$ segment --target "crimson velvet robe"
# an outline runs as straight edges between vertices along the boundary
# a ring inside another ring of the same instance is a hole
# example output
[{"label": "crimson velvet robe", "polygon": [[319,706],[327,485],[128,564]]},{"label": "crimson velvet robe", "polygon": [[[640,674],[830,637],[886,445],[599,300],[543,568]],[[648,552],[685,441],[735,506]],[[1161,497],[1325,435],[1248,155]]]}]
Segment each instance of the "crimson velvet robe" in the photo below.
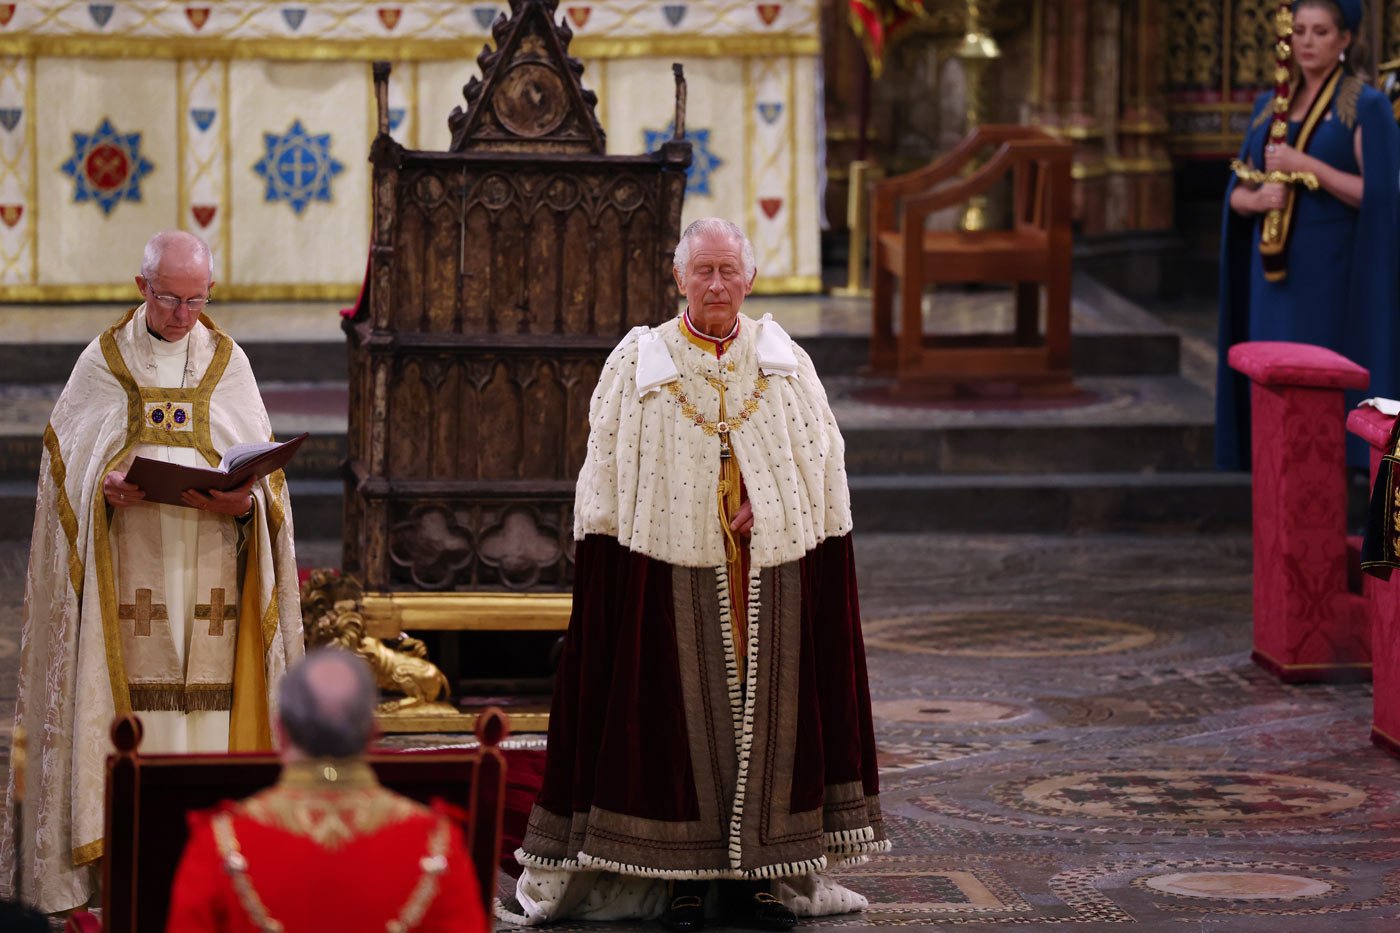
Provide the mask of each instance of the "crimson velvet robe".
[{"label": "crimson velvet robe", "polygon": [[544,782],[523,848],[530,856],[563,861],[584,852],[594,866],[676,877],[769,877],[818,870],[824,855],[879,848],[885,838],[878,803],[878,775],[850,536],[827,539],[800,561],[763,571],[760,608],[760,649],[751,724],[752,738],[740,833],[740,865],[731,867],[731,816],[739,772],[720,635],[718,588],[713,570],[675,567],[626,550],[608,536],[591,535],[577,544],[575,606],[553,698]]}]

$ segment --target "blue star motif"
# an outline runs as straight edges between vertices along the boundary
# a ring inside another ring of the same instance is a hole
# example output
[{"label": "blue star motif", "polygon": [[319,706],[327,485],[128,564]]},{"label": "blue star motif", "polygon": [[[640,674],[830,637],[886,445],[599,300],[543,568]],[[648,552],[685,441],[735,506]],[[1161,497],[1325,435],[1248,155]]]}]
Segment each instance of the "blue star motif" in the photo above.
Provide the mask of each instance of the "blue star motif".
[{"label": "blue star motif", "polygon": [[330,155],[330,134],[308,135],[298,118],[285,134],[264,133],[265,155],[254,165],[254,171],[266,180],[265,202],[286,201],[299,216],[310,201],[332,202],[331,180],[344,170],[344,165]]},{"label": "blue star motif", "polygon": [[61,171],[75,180],[74,204],[95,200],[105,215],[109,215],[120,201],[141,202],[140,181],[154,170],[154,166],[140,154],[141,133],[124,134],[116,131],[109,120],[105,118],[94,134],[73,133],[73,154],[61,165]]},{"label": "blue star motif", "polygon": [[[692,143],[692,162],[687,171],[686,195],[712,196],[710,175],[725,162],[710,150],[710,129],[688,129],[684,137]],[[674,123],[668,123],[667,127],[658,131],[644,129],[644,150],[649,153],[657,151],[674,136]]]}]

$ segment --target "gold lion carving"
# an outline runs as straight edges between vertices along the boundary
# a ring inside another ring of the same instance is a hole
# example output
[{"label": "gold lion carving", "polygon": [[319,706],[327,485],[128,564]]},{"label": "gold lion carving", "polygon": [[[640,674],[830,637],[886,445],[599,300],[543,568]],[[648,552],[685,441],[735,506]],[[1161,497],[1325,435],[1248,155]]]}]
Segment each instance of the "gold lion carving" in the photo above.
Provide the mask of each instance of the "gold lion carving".
[{"label": "gold lion carving", "polygon": [[413,709],[414,713],[433,711],[448,705],[437,701],[450,695],[448,681],[441,671],[427,659],[426,645],[420,640],[402,633],[393,644],[365,634],[365,623],[361,610],[364,590],[356,579],[328,570],[318,569],[312,572],[301,588],[303,623],[308,648],[335,645],[352,652],[366,660],[382,690],[403,695],[383,702],[377,708],[382,715]]}]

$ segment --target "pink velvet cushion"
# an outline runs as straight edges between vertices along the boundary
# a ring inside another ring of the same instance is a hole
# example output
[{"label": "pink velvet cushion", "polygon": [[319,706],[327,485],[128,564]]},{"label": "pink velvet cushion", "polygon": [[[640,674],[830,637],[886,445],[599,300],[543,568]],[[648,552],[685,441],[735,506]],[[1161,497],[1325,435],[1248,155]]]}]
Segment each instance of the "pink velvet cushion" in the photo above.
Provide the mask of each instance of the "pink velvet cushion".
[{"label": "pink velvet cushion", "polygon": [[1255,341],[1236,344],[1229,349],[1228,361],[1231,367],[1248,377],[1252,382],[1266,386],[1292,386],[1343,389],[1365,389],[1369,383],[1369,371],[1329,349],[1312,345],[1287,342]]},{"label": "pink velvet cushion", "polygon": [[1384,450],[1387,446],[1396,417],[1385,415],[1368,405],[1356,408],[1349,412],[1346,425],[1348,431],[1361,438],[1374,449]]},{"label": "pink velvet cushion", "polygon": [[96,915],[86,910],[77,910],[67,917],[64,927],[65,933],[101,933],[103,928],[101,921]]}]

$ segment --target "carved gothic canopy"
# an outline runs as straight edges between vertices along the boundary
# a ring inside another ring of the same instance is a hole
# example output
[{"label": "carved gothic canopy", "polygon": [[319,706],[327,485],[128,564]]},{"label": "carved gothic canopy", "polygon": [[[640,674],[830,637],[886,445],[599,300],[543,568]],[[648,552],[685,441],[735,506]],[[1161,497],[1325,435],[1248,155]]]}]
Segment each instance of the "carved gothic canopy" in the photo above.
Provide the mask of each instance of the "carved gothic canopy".
[{"label": "carved gothic canopy", "polygon": [[548,0],[512,0],[512,15],[493,24],[496,48],[481,53],[482,77],[464,88],[467,106],[452,113],[450,152],[409,151],[388,133],[388,65],[375,67],[381,130],[372,147],[374,212],[370,269],[358,307],[343,324],[349,339],[350,393],[343,566],[362,580],[367,591],[568,591],[573,580],[573,488],[587,448],[589,398],[609,350],[635,325],[655,325],[675,314],[680,300],[670,270],[678,233],[691,145],[684,140],[684,79],[677,68],[676,136],[651,154],[609,155],[594,111],[595,95],[581,87],[582,64],[567,55],[571,33]]},{"label": "carved gothic canopy", "polygon": [[595,115],[596,94],[581,86],[583,64],[565,53],[573,35],[565,20],[554,21],[557,3],[546,0],[511,0],[513,17],[499,16],[492,29],[496,50],[486,46],[478,58],[483,78],[472,78],[464,89],[467,109],[455,108],[448,121],[453,133],[451,151],[540,151],[604,153],[605,135]]}]

